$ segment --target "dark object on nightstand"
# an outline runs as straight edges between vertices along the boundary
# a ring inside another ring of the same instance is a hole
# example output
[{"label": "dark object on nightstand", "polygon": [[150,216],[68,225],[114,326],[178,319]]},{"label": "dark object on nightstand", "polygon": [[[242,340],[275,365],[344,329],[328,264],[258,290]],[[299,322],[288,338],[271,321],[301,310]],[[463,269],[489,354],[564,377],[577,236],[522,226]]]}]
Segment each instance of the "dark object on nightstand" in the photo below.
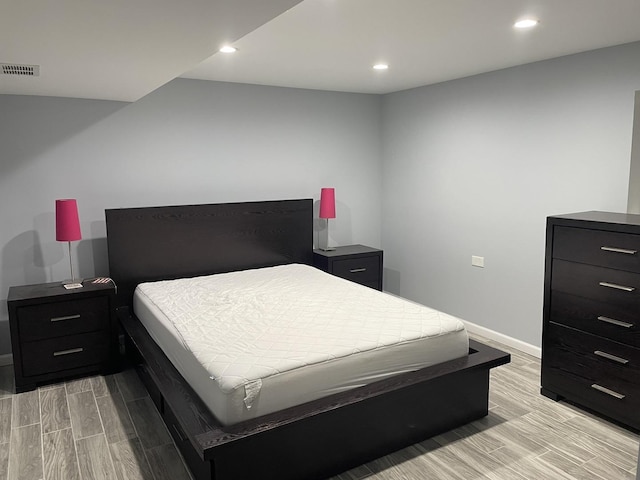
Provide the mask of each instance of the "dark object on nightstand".
[{"label": "dark object on nightstand", "polygon": [[115,288],[113,284],[95,284],[85,281],[82,289],[66,290],[60,282],[11,287],[7,298],[13,355],[16,392],[22,392],[34,389],[37,385],[58,381],[62,379],[101,371],[106,372],[113,371],[117,365],[117,327],[114,309]]},{"label": "dark object on nightstand", "polygon": [[314,250],[314,266],[324,271],[345,279],[382,291],[383,285],[382,279],[383,257],[383,251],[381,250],[361,245],[338,246],[332,251]]},{"label": "dark object on nightstand", "polygon": [[601,212],[586,212],[547,218],[547,229],[543,323],[541,394],[556,400],[567,399],[635,429],[640,429],[640,302],[640,215],[620,214]]}]

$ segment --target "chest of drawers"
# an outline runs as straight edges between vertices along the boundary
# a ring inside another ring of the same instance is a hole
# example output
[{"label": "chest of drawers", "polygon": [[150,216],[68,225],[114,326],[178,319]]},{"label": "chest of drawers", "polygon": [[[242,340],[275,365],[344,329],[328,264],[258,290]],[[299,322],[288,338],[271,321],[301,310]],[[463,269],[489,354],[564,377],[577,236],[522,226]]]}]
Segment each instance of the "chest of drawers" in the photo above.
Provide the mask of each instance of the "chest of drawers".
[{"label": "chest of drawers", "polygon": [[113,308],[115,290],[113,285],[85,283],[83,289],[65,290],[60,282],[11,287],[8,296],[8,306],[14,366],[16,392],[31,390],[38,385],[92,372],[111,370],[116,363],[117,351],[117,333]]},{"label": "chest of drawers", "polygon": [[576,214],[548,217],[547,222],[543,324],[541,393],[556,400],[566,399],[636,429],[640,428],[640,281],[640,215],[617,214],[604,212],[584,212]]},{"label": "chest of drawers", "polygon": [[383,287],[382,280],[383,256],[383,251],[362,245],[349,245],[347,246],[341,246],[329,251],[318,250],[314,250],[314,266],[334,275],[381,291]]}]

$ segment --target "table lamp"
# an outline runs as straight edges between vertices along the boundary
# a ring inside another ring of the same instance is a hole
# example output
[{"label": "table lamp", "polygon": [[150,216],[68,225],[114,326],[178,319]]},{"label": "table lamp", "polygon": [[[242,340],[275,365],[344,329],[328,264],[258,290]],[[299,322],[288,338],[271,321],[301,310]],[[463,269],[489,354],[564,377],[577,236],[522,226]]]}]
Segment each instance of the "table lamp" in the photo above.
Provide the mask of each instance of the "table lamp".
[{"label": "table lamp", "polygon": [[319,218],[324,219],[326,223],[325,228],[319,231],[319,249],[326,251],[335,250],[335,247],[328,247],[329,230],[329,219],[336,218],[335,199],[335,188],[322,188],[321,191],[320,203]]},{"label": "table lamp", "polygon": [[82,280],[75,278],[71,254],[71,241],[77,241],[82,239],[78,214],[77,203],[75,199],[61,199],[56,201],[56,241],[64,241],[68,243],[69,258],[71,274],[71,280],[65,280],[62,285],[67,289],[78,288],[82,288]]}]

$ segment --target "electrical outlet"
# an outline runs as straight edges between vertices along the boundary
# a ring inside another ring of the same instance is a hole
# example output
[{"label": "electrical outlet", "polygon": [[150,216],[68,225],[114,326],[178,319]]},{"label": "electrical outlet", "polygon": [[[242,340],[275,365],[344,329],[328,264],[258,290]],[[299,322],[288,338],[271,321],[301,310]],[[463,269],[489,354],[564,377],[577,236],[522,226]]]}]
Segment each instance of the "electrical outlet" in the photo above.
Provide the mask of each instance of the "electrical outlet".
[{"label": "electrical outlet", "polygon": [[484,257],[478,256],[472,256],[471,261],[472,266],[474,266],[484,268]]}]

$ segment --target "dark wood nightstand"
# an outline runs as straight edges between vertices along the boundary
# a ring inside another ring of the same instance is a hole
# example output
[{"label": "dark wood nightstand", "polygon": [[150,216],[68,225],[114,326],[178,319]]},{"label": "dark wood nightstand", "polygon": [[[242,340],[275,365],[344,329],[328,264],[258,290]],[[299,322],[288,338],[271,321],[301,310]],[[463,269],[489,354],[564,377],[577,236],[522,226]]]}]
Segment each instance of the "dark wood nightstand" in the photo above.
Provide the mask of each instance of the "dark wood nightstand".
[{"label": "dark wood nightstand", "polygon": [[66,290],[60,282],[11,287],[7,298],[13,355],[16,393],[34,389],[37,385],[98,371],[112,371],[117,364],[117,327],[114,310],[115,288],[113,284],[94,284],[86,280],[82,289]]},{"label": "dark wood nightstand", "polygon": [[314,250],[314,266],[322,270],[332,274],[381,291],[382,291],[382,285],[383,251],[381,250],[361,245],[337,246],[335,250],[325,251],[318,249]]}]

